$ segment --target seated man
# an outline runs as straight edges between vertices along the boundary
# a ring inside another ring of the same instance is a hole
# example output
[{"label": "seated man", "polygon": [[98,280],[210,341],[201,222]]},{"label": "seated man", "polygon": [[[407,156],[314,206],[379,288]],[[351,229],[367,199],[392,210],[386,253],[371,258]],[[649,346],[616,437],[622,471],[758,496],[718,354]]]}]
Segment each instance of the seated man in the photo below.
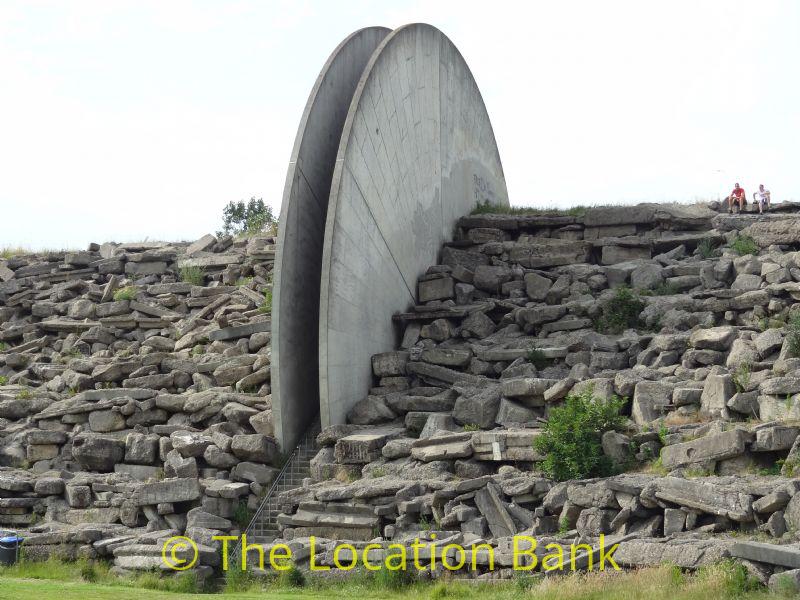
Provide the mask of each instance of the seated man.
[{"label": "seated man", "polygon": [[754,197],[755,201],[758,206],[760,214],[769,209],[771,205],[771,197],[769,190],[765,189],[764,185],[760,183],[758,191],[754,193]]},{"label": "seated man", "polygon": [[733,210],[734,202],[738,202],[739,206],[739,212],[742,212],[744,209],[744,205],[746,201],[746,197],[744,189],[740,187],[739,183],[736,183],[733,190],[727,199],[728,201],[728,212],[732,214]]}]

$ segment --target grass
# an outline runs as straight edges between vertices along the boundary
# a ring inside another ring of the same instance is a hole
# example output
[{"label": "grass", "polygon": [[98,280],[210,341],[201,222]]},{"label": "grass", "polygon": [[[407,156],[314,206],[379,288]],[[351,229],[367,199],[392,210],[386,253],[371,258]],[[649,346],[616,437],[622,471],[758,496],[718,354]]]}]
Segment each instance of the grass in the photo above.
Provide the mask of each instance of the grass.
[{"label": "grass", "polygon": [[182,282],[189,283],[193,285],[200,286],[204,284],[205,276],[205,272],[201,267],[193,266],[185,266],[180,269],[180,278]]},{"label": "grass", "polygon": [[249,524],[252,519],[253,513],[248,507],[246,501],[240,501],[234,510],[232,517],[232,521],[238,525],[240,529],[244,530]]},{"label": "grass", "polygon": [[120,289],[115,292],[113,297],[114,301],[135,300],[137,292],[136,288],[133,286],[127,286]]},{"label": "grass", "polygon": [[542,350],[534,346],[530,346],[526,357],[529,363],[533,364],[537,370],[541,370],[549,366],[552,362],[552,360],[548,358]]},{"label": "grass", "polygon": [[595,328],[602,333],[618,334],[629,328],[641,326],[640,315],[645,306],[638,294],[627,286],[619,286],[612,297],[604,301],[601,307],[602,313],[595,323]]},{"label": "grass", "polygon": [[478,202],[470,214],[499,214],[522,215],[539,215],[570,216],[579,217],[584,215],[588,207],[584,206],[576,206],[568,209],[550,208],[542,208],[526,206],[504,206],[491,204],[488,200],[484,202]]},{"label": "grass", "polygon": [[[248,574],[229,574],[222,588],[225,597],[234,600],[282,600],[344,598],[408,600],[485,598],[495,600],[600,600],[706,600],[711,597],[715,600],[769,598],[778,596],[768,594],[748,576],[744,568],[731,562],[724,562],[690,573],[668,565],[623,572],[610,571],[547,577],[529,576],[521,572],[516,579],[495,583],[466,583],[454,581],[440,581],[436,583],[414,583],[406,573],[381,570],[375,576],[357,572],[345,581],[330,580],[326,581],[307,576],[298,581],[294,573],[278,578],[258,578]],[[185,600],[204,596],[178,589],[162,590],[134,587],[129,580],[109,577],[107,570],[96,574],[97,582],[91,583],[79,576],[57,578],[35,577],[22,578],[10,575],[10,570],[0,570],[0,600],[48,600],[55,597],[61,600]],[[787,585],[786,596],[794,592]]]},{"label": "grass", "polygon": [[272,290],[266,290],[264,293],[265,299],[264,303],[259,307],[260,311],[267,314],[271,314],[272,308],[273,295]]},{"label": "grass", "polygon": [[15,256],[31,253],[32,252],[21,247],[4,247],[0,249],[0,259],[7,259],[11,258]]},{"label": "grass", "polygon": [[792,315],[787,326],[787,334],[789,347],[788,350],[792,357],[800,357],[800,314],[797,313]]},{"label": "grass", "polygon": [[716,243],[710,238],[705,238],[699,243],[698,247],[698,251],[700,255],[703,259],[709,259],[715,257],[719,255],[719,250]]},{"label": "grass", "polygon": [[742,256],[750,254],[755,255],[759,252],[759,247],[753,239],[752,237],[739,234],[736,237],[730,245],[731,249],[739,255]]},{"label": "grass", "polygon": [[748,363],[741,363],[732,374],[732,380],[737,391],[740,393],[747,391],[751,377],[751,365]]}]

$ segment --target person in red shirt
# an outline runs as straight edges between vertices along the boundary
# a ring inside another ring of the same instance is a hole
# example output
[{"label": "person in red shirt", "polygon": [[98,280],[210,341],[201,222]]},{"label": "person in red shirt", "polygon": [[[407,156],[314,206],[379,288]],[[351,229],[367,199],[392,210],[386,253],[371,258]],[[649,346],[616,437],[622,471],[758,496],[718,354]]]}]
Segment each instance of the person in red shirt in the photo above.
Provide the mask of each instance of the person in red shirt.
[{"label": "person in red shirt", "polygon": [[739,206],[739,212],[743,212],[744,208],[744,205],[746,201],[746,197],[744,189],[740,187],[739,183],[735,183],[734,189],[728,197],[728,212],[732,214],[733,210],[734,202],[738,202]]}]

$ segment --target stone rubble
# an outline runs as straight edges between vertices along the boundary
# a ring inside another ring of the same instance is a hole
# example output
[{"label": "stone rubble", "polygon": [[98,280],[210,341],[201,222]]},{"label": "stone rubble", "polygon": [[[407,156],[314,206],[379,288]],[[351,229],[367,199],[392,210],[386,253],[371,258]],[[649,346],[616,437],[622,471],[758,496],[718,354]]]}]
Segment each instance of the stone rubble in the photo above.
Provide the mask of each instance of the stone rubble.
[{"label": "stone rubble", "polygon": [[[389,544],[489,544],[500,567],[490,571],[487,548],[470,550],[462,577],[511,577],[513,536],[536,536],[540,559],[547,544],[587,543],[591,550],[578,557],[579,569],[598,556],[601,535],[619,546],[614,558],[623,568],[671,562],[691,570],[727,557],[740,560],[765,583],[800,568],[800,357],[794,356],[788,322],[800,298],[800,206],[786,203],[765,216],[721,214],[719,205],[655,205],[589,208],[581,216],[477,214],[460,219],[456,236],[418,282],[418,304],[393,318],[403,339],[398,349],[373,356],[374,385],[351,409],[347,423],[322,429],[309,480],[280,494],[279,541],[289,545],[300,568],[309,567],[311,536],[317,538],[317,564],[334,565],[334,547],[345,540],[379,558],[387,555]],[[105,245],[82,252],[17,257],[0,262],[0,412],[0,524],[24,530],[33,553],[64,546],[75,556],[111,556],[122,570],[152,568],[165,538],[185,533],[201,545],[202,565],[216,567],[214,534],[241,531],[241,506],[254,510],[282,461],[272,433],[269,391],[269,319],[257,309],[269,284],[274,239],[216,240],[207,236],[192,244]],[[624,397],[627,429],[603,435],[603,451],[625,472],[608,478],[557,482],[544,476],[534,442],[552,409],[573,393]],[[640,303],[636,325],[612,332],[602,327],[605,309],[625,285]],[[203,267],[207,285],[192,285],[178,280],[181,267]],[[741,256],[730,246],[742,234],[752,237],[758,252]],[[115,292],[130,285],[133,297],[115,300]]]},{"label": "stone rubble", "polygon": [[273,435],[270,390],[270,317],[262,307],[271,284],[275,239],[264,235],[235,240],[208,235],[193,243],[92,244],[87,251],[27,254],[0,261],[0,526],[21,531],[32,557],[58,551],[70,556],[111,557],[119,570],[144,569],[161,566],[161,543],[173,535],[189,535],[201,545],[200,564],[211,569],[219,563],[214,535],[239,532],[278,472],[282,459]]},{"label": "stone rubble", "polygon": [[[391,543],[411,544],[416,537],[433,546],[490,544],[502,568],[491,573],[484,559],[477,572],[463,570],[462,577],[510,577],[512,536],[536,536],[541,549],[548,543],[598,545],[601,534],[620,543],[615,557],[622,567],[672,563],[691,570],[727,557],[741,559],[767,584],[769,577],[800,565],[800,480],[794,479],[800,445],[796,415],[800,413],[800,357],[792,356],[786,323],[800,296],[800,206],[785,204],[768,216],[719,214],[719,206],[646,205],[588,209],[584,216],[479,214],[461,218],[455,240],[442,248],[440,265],[431,266],[418,282],[418,305],[394,318],[403,335],[399,349],[373,356],[374,388],[350,410],[349,425],[327,428],[317,437],[320,448],[305,486],[283,493],[282,540],[308,553],[312,534],[323,551],[320,565],[332,565],[334,546],[346,539],[358,548],[377,543],[376,556],[385,556]],[[603,479],[555,482],[543,475],[533,443],[551,409],[569,395],[588,391],[601,400],[616,395],[627,399],[628,430],[604,434],[603,451],[629,472]],[[597,331],[603,308],[621,286],[631,287],[642,304],[637,325],[612,334]],[[729,246],[740,235],[750,235],[759,248],[757,254],[740,256]],[[746,539],[774,539],[773,545]]]}]

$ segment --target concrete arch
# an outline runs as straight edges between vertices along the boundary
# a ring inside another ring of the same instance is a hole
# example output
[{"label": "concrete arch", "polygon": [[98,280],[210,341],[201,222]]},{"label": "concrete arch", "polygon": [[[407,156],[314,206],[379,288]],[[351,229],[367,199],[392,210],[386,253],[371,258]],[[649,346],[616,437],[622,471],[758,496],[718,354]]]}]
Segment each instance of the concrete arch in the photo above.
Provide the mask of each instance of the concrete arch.
[{"label": "concrete arch", "polygon": [[355,32],[342,41],[325,63],[311,91],[300,122],[288,169],[282,200],[274,275],[272,325],[272,359],[271,374],[275,435],[284,450],[293,447],[318,412],[318,335],[319,289],[324,231],[330,187],[341,134],[355,90],[365,67],[374,51],[391,30],[383,27],[368,27]]},{"label": "concrete arch", "polygon": [[332,179],[323,247],[319,313],[319,375],[320,415],[323,426],[344,422],[349,409],[366,394],[371,384],[370,355],[396,347],[396,335],[389,316],[406,308],[415,301],[417,277],[436,259],[442,243],[451,239],[456,218],[468,213],[479,200],[508,205],[508,197],[501,163],[488,114],[474,78],[458,50],[442,32],[427,24],[411,24],[395,30],[381,42],[367,65],[356,88],[343,130]]}]

